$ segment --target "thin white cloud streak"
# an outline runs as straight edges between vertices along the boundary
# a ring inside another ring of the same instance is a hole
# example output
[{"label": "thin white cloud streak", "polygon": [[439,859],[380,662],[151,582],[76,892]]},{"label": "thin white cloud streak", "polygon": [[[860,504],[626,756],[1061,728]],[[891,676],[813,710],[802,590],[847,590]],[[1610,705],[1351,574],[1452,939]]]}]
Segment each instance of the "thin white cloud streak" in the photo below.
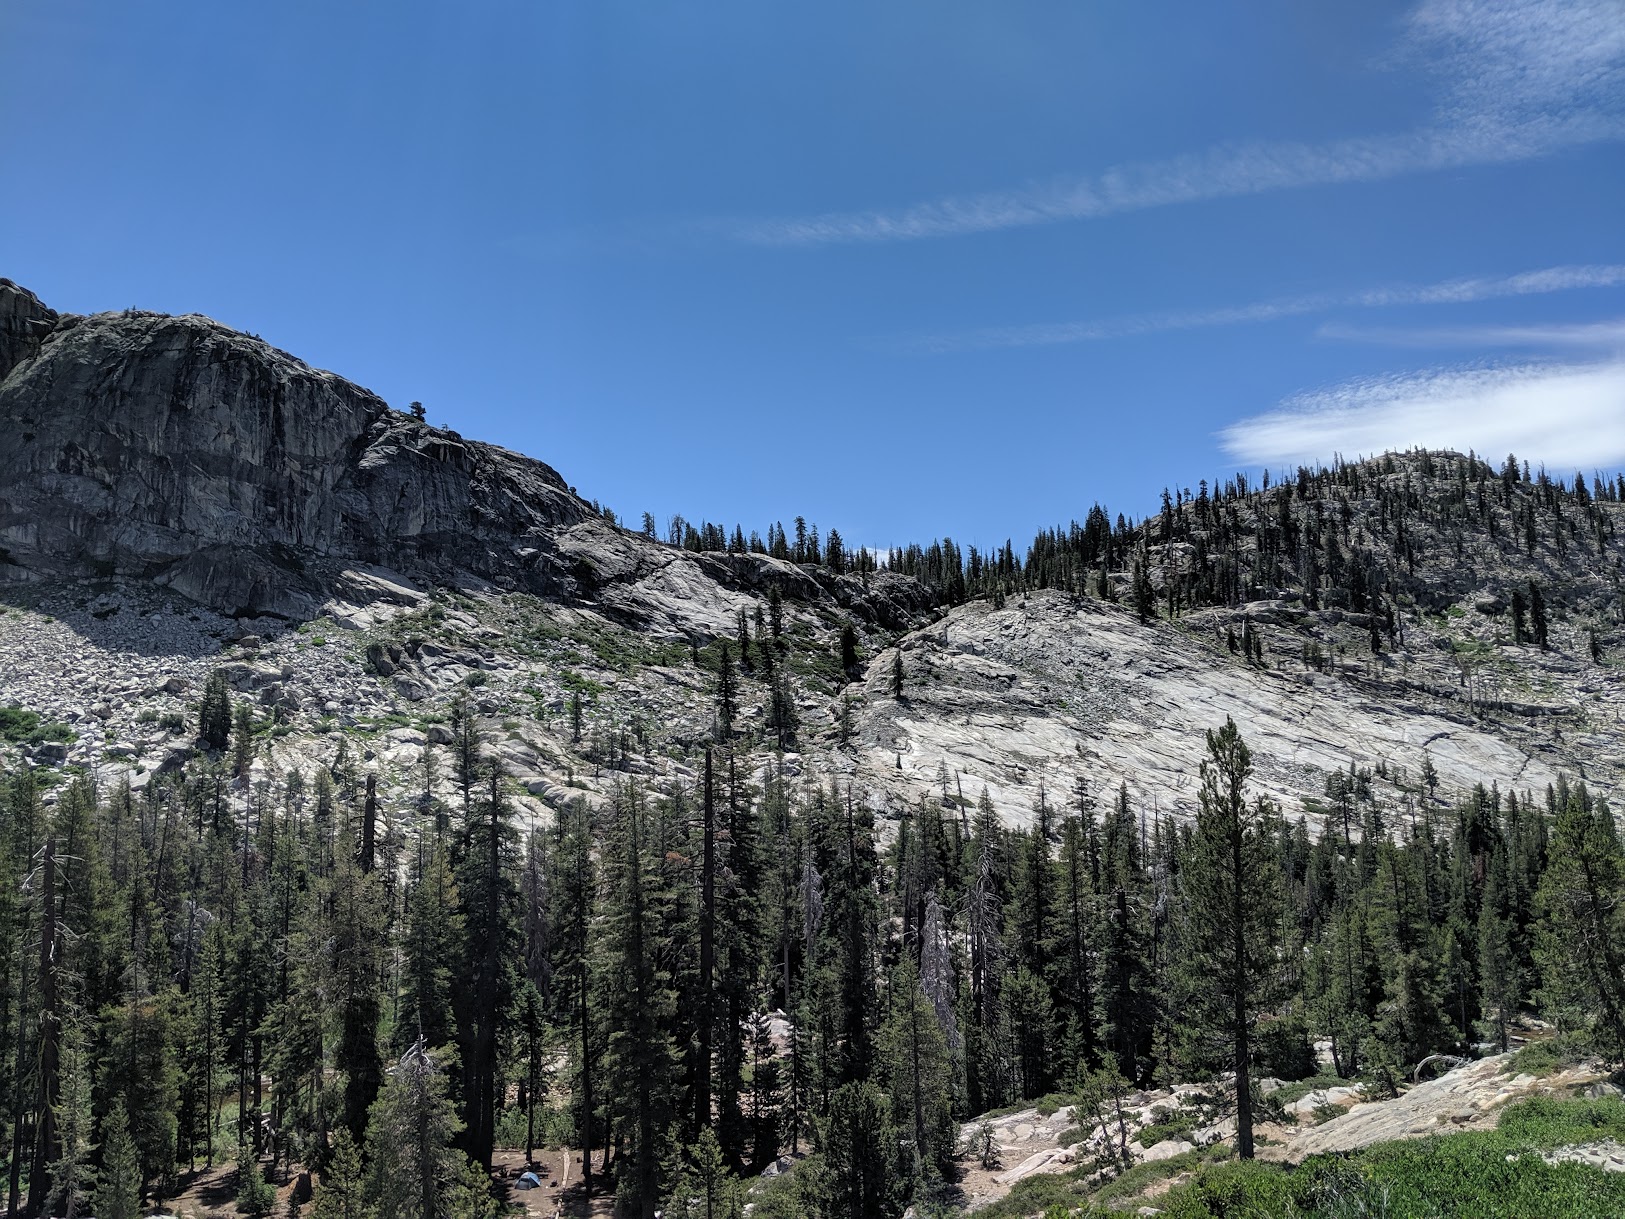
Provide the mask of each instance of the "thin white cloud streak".
[{"label": "thin white cloud streak", "polygon": [[919,203],[912,206],[738,223],[728,227],[735,238],[749,243],[779,246],[883,242],[967,235],[1065,221],[1083,220],[1171,205],[1317,186],[1379,181],[1407,174],[1520,161],[1595,142],[1625,138],[1625,25],[1616,0],[1427,0],[1412,12],[1398,59],[1418,63],[1440,83],[1442,98],[1432,122],[1415,131],[1319,143],[1260,143],[1223,146],[1178,158],[1122,165],[1091,177]]},{"label": "thin white cloud streak", "polygon": [[1606,351],[1625,351],[1625,317],[1592,323],[1546,325],[1497,325],[1412,329],[1358,327],[1335,323],[1324,324],[1315,331],[1318,338],[1404,347],[1514,347],[1573,348]]},{"label": "thin white cloud streak", "polygon": [[1211,310],[1165,312],[1102,320],[993,328],[910,340],[902,345],[909,349],[929,352],[1042,346],[1099,341],[1155,333],[1262,322],[1326,312],[1344,307],[1377,308],[1413,305],[1456,304],[1588,288],[1625,286],[1625,264],[1557,266],[1508,276],[1462,278],[1425,285],[1395,285],[1346,294],[1310,294]]},{"label": "thin white cloud streak", "polygon": [[1239,421],[1218,434],[1223,450],[1246,464],[1266,466],[1309,464],[1341,454],[1350,458],[1415,447],[1466,450],[1497,456],[1508,452],[1558,468],[1593,468],[1625,463],[1625,358],[1596,363],[1436,370],[1405,376],[1355,382],[1290,399],[1277,410]]}]

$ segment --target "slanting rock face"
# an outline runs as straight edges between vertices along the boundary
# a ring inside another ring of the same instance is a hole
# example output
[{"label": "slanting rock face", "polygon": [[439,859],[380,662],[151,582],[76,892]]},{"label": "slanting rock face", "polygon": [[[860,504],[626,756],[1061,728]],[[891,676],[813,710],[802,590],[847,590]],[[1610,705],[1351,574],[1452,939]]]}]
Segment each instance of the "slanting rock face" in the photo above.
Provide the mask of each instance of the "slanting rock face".
[{"label": "slanting rock face", "polygon": [[[1042,794],[1051,809],[1075,807],[1078,779],[1104,809],[1122,784],[1145,814],[1194,815],[1206,732],[1232,716],[1253,751],[1252,794],[1271,797],[1295,817],[1305,801],[1324,797],[1326,775],[1354,764],[1394,775],[1417,768],[1426,749],[1448,792],[1497,783],[1505,790],[1539,793],[1562,773],[1584,776],[1606,789],[1619,775],[1613,764],[1625,742],[1620,716],[1622,690],[1596,691],[1585,723],[1573,713],[1586,672],[1548,656],[1540,679],[1551,705],[1491,719],[1468,716],[1462,703],[1437,697],[1448,675],[1417,662],[1406,679],[1392,660],[1361,684],[1284,662],[1267,671],[1240,662],[1207,632],[1159,623],[1142,624],[1120,608],[1044,590],[1000,610],[983,601],[955,608],[939,621],[900,640],[907,679],[902,700],[890,693],[893,651],[873,659],[854,709],[856,771],[902,804],[948,780],[948,796],[975,801],[985,788],[1005,821],[1029,824]],[[1387,790],[1396,808],[1417,807],[1407,789]]]},{"label": "slanting rock face", "polygon": [[61,316],[9,280],[0,282],[0,580],[127,577],[154,580],[227,614],[309,618],[357,566],[410,573],[425,582],[455,585],[482,582],[562,600],[598,599],[627,622],[674,632],[729,629],[731,608],[718,589],[796,588],[804,600],[848,606],[865,619],[904,622],[929,603],[917,584],[892,578],[871,589],[755,556],[693,556],[612,526],[543,463],[418,422],[361,387],[203,317],[134,312]]},{"label": "slanting rock face", "polygon": [[152,577],[217,608],[297,614],[313,603],[324,560],[353,561],[419,570],[460,570],[541,592],[554,591],[568,578],[551,559],[550,531],[583,520],[591,512],[548,466],[417,423],[359,387],[204,318],[133,313],[57,317],[20,289],[0,284],[0,341],[9,366],[0,388],[0,429],[12,440],[0,452],[0,535],[11,563],[39,575],[122,575]]}]

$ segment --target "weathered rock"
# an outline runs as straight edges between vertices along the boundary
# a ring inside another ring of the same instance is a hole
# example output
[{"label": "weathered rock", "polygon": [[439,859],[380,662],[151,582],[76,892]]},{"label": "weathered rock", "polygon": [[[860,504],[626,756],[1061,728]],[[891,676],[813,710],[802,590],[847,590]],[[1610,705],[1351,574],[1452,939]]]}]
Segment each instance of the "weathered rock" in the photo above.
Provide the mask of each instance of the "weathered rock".
[{"label": "weathered rock", "polygon": [[133,312],[61,317],[10,281],[0,280],[0,493],[0,579],[139,577],[166,584],[199,603],[234,614],[310,618],[326,605],[355,626],[368,625],[353,607],[375,601],[414,606],[425,596],[417,584],[488,585],[564,600],[596,601],[624,620],[671,634],[724,632],[735,609],[772,585],[898,625],[931,600],[915,582],[894,577],[871,583],[814,573],[758,555],[697,556],[612,526],[541,462],[428,425],[392,409],[373,393],[205,317]]},{"label": "weathered rock", "polygon": [[1155,1162],[1171,1158],[1185,1153],[1194,1149],[1194,1144],[1178,1139],[1166,1139],[1158,1142],[1145,1150],[1142,1159],[1147,1162]]},{"label": "weathered rock", "polygon": [[859,773],[895,807],[949,782],[949,798],[974,801],[985,788],[1005,821],[1028,823],[1042,791],[1053,809],[1069,803],[1081,778],[1095,800],[1106,801],[1125,783],[1138,809],[1192,815],[1207,730],[1233,717],[1253,752],[1253,792],[1274,798],[1293,815],[1324,795],[1326,775],[1354,764],[1392,774],[1415,772],[1425,749],[1448,791],[1496,781],[1505,789],[1540,791],[1562,772],[1605,778],[1625,743],[1617,694],[1596,717],[1590,741],[1557,732],[1552,715],[1524,715],[1514,703],[1502,699],[1500,722],[1474,721],[1440,698],[1416,699],[1402,686],[1381,687],[1381,676],[1353,682],[1294,664],[1263,669],[1237,661],[1196,614],[1180,625],[1138,622],[1131,613],[1096,600],[1077,601],[1058,591],[1040,591],[999,610],[983,601],[962,606],[901,640],[906,678],[903,699],[890,695],[892,651],[873,658],[852,710]]}]

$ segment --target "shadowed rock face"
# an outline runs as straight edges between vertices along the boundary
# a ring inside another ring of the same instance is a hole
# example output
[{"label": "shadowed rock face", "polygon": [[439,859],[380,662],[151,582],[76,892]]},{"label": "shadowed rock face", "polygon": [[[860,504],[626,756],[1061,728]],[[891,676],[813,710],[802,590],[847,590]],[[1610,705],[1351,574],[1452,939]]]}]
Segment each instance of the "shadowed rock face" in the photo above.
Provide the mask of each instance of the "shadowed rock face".
[{"label": "shadowed rock face", "polygon": [[574,493],[552,468],[535,460],[419,422],[352,383],[199,315],[177,317],[138,311],[83,316],[56,314],[25,289],[0,278],[0,582],[119,577],[157,581],[224,613],[310,618],[332,594],[364,599],[381,585],[352,571],[377,566],[435,585],[484,583],[564,601],[587,601],[627,623],[670,635],[730,632],[737,599],[772,587],[804,603],[843,608],[860,619],[902,626],[931,600],[915,581],[887,574],[865,583],[754,555],[694,555],[613,526]]},{"label": "shadowed rock face", "polygon": [[368,391],[200,316],[173,317],[137,312],[80,317],[54,314],[24,290],[0,280],[0,540],[10,564],[31,574],[151,577],[218,609],[298,615],[314,605],[330,568],[359,561],[449,579],[463,573],[542,593],[569,591],[570,580],[552,552],[551,534],[592,514],[547,465],[416,422]]}]

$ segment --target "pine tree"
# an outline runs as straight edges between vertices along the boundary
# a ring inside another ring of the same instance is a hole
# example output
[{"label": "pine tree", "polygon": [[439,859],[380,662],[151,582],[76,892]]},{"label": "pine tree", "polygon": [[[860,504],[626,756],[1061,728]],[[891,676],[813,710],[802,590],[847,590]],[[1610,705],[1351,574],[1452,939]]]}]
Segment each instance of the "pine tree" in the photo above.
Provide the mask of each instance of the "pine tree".
[{"label": "pine tree", "polygon": [[254,1219],[267,1219],[275,1205],[276,1192],[264,1175],[253,1148],[246,1141],[239,1145],[237,1156],[238,1188],[236,1204],[239,1213],[250,1216]]},{"label": "pine tree", "polygon": [[719,741],[727,742],[732,736],[738,711],[737,685],[728,643],[724,640],[720,646],[717,692],[717,732]]},{"label": "pine tree", "polygon": [[1068,1073],[1080,1065],[1089,1070],[1099,1066],[1096,1038],[1096,1003],[1097,935],[1096,880],[1091,868],[1090,847],[1095,831],[1092,800],[1080,779],[1077,811],[1064,820],[1058,862],[1058,898],[1059,950],[1057,956],[1057,996],[1068,1021],[1066,1056],[1061,1068]]},{"label": "pine tree", "polygon": [[1522,989],[1516,945],[1517,930],[1511,907],[1509,863],[1506,849],[1496,851],[1486,883],[1477,930],[1478,940],[1479,985],[1485,1008],[1493,1011],[1495,1040],[1503,1054],[1508,1048],[1508,1025],[1522,997]]},{"label": "pine tree", "polygon": [[820,1129],[824,1169],[820,1200],[823,1214],[848,1219],[894,1219],[901,1211],[899,1186],[903,1180],[895,1171],[896,1134],[886,1096],[870,1082],[851,1082],[837,1089],[830,1097],[827,1116]]},{"label": "pine tree", "polygon": [[737,611],[736,635],[739,654],[739,664],[742,671],[748,673],[752,670],[751,651],[751,639],[747,615],[744,607],[740,606]]},{"label": "pine tree", "polygon": [[1532,579],[1529,583],[1530,599],[1530,616],[1532,633],[1535,644],[1543,650],[1547,649],[1549,640],[1549,627],[1544,597],[1538,585]]},{"label": "pine tree", "polygon": [[470,1157],[489,1169],[500,1097],[497,1085],[499,1052],[517,982],[516,961],[522,949],[519,931],[519,899],[515,882],[517,843],[498,765],[485,768],[485,799],[471,809],[462,829],[462,856],[457,871],[457,886],[464,904],[464,947],[460,956],[454,1000],[462,1070],[461,1102],[466,1125],[462,1144]]},{"label": "pine tree", "polygon": [[859,668],[858,639],[856,630],[851,622],[844,622],[841,628],[839,639],[840,663],[843,673],[850,678],[856,674]]},{"label": "pine tree", "polygon": [[115,1100],[102,1126],[102,1170],[93,1196],[98,1219],[137,1219],[140,1209],[140,1194],[144,1183],[138,1164],[136,1147],[130,1136],[125,1108],[121,1100]]},{"label": "pine tree", "polygon": [[952,1064],[936,1011],[921,986],[919,973],[910,954],[904,953],[891,978],[892,1012],[880,1036],[884,1062],[888,1064],[891,1113],[909,1148],[908,1174],[914,1188],[948,1170],[952,1163],[956,1132],[951,1113]]},{"label": "pine tree", "polygon": [[1277,879],[1270,842],[1273,813],[1266,801],[1248,805],[1245,788],[1251,773],[1250,753],[1232,719],[1221,728],[1207,732],[1207,759],[1202,763],[1199,808],[1188,847],[1182,853],[1182,884],[1189,908],[1183,947],[1192,980],[1193,1016],[1230,1043],[1237,1102],[1237,1152],[1244,1159],[1252,1158],[1251,1022],[1260,1005],[1273,957]]},{"label": "pine tree", "polygon": [[415,1043],[390,1074],[373,1107],[367,1130],[368,1166],[368,1198],[378,1214],[396,1219],[440,1219],[449,1208],[453,1196],[462,1183],[464,1158],[452,1145],[462,1126],[447,1093],[445,1077],[422,1042]]},{"label": "pine tree", "polygon": [[245,699],[237,703],[233,714],[231,739],[233,750],[233,772],[239,777],[247,777],[254,758],[254,719],[252,709]]},{"label": "pine tree", "polygon": [[771,637],[775,644],[781,644],[783,632],[783,598],[778,585],[774,584],[769,587],[768,598],[768,605],[769,609],[768,618]]},{"label": "pine tree", "polygon": [[905,681],[905,674],[901,646],[894,651],[891,672],[891,694],[894,699],[902,700]]},{"label": "pine tree", "polygon": [[716,1136],[708,1126],[700,1130],[697,1140],[685,1149],[682,1166],[662,1213],[674,1219],[739,1219],[743,1212],[743,1189],[726,1164]]},{"label": "pine tree", "polygon": [[1561,803],[1553,829],[1547,865],[1536,895],[1540,917],[1535,954],[1542,973],[1542,1000],[1553,1011],[1590,1023],[1596,1047],[1610,1062],[1625,1062],[1625,914],[1625,857],[1606,806],[1594,807],[1577,791]]},{"label": "pine tree", "polygon": [[199,712],[199,736],[208,748],[216,750],[224,749],[229,742],[233,718],[230,695],[224,671],[216,668],[210,675],[206,683]]},{"label": "pine tree", "polygon": [[64,1027],[59,1096],[55,1114],[59,1153],[50,1166],[51,1190],[49,1200],[50,1213],[73,1217],[89,1202],[96,1189],[96,1174],[90,1163],[95,1146],[92,1140],[93,1125],[91,1067],[88,1057],[85,1031],[78,1020],[71,1020]]},{"label": "pine tree", "polygon": [[475,1161],[465,1159],[461,1177],[450,1189],[445,1212],[447,1219],[499,1219],[507,1212],[501,1200],[492,1193],[490,1173]]},{"label": "pine tree", "polygon": [[1149,560],[1143,553],[1135,557],[1132,569],[1132,592],[1135,609],[1139,619],[1143,623],[1148,622],[1155,614],[1155,591],[1149,575]]},{"label": "pine tree", "polygon": [[1000,1059],[1002,1049],[995,1034],[1000,1018],[999,983],[1005,969],[1003,887],[1005,883],[1001,825],[989,794],[984,787],[978,802],[974,835],[970,847],[972,855],[972,879],[967,901],[967,925],[969,956],[970,1026],[967,1033],[966,1066],[968,1100],[973,1111],[983,1111],[1004,1102],[1007,1071]]},{"label": "pine tree", "polygon": [[384,914],[376,875],[363,875],[347,843],[336,865],[333,889],[333,914],[329,944],[333,1003],[339,1019],[339,1040],[335,1060],[344,1077],[343,1120],[353,1135],[363,1131],[382,1080],[383,1063],[378,1044],[378,1028],[382,1013],[380,989],[384,940]]},{"label": "pine tree", "polygon": [[552,924],[557,931],[551,945],[555,1020],[569,1030],[570,1045],[572,1110],[575,1118],[575,1143],[582,1148],[582,1177],[589,1194],[592,1187],[592,1155],[597,1129],[594,1123],[600,1021],[595,1008],[591,978],[590,931],[596,918],[598,889],[590,821],[584,802],[577,801],[558,818],[558,882],[552,893]]},{"label": "pine tree", "polygon": [[1105,1023],[1105,1040],[1121,1075],[1142,1086],[1149,1082],[1154,1064],[1151,1057],[1153,1037],[1158,1021],[1158,999],[1147,925],[1147,907],[1154,904],[1139,845],[1139,834],[1127,787],[1122,783],[1108,819],[1101,854],[1101,894],[1108,907],[1102,955],[1102,1013]]},{"label": "pine tree", "polygon": [[464,921],[460,896],[445,843],[438,833],[426,842],[422,836],[417,844],[418,862],[407,891],[401,1009],[395,1040],[401,1053],[420,1037],[432,1052],[453,1044],[456,1031],[453,994],[454,964],[462,957],[464,946]]},{"label": "pine tree", "polygon": [[1389,964],[1385,996],[1378,1009],[1367,1051],[1367,1060],[1385,1082],[1391,1096],[1398,1093],[1396,1076],[1446,1040],[1448,1024],[1440,1004],[1438,984],[1428,958],[1421,952],[1402,953]]},{"label": "pine tree", "polygon": [[678,998],[655,953],[663,896],[654,885],[659,874],[649,845],[645,796],[634,783],[615,792],[612,833],[604,854],[608,897],[599,976],[600,996],[609,1030],[604,1082],[623,1157],[617,1182],[621,1204],[643,1219],[652,1219],[662,1196],[661,1173],[669,1130],[675,1115],[676,1046],[672,1043]]},{"label": "pine tree", "polygon": [[360,1150],[347,1129],[341,1126],[335,1131],[326,1166],[315,1188],[310,1219],[376,1219],[376,1212],[367,1202],[365,1196],[365,1181]]}]

